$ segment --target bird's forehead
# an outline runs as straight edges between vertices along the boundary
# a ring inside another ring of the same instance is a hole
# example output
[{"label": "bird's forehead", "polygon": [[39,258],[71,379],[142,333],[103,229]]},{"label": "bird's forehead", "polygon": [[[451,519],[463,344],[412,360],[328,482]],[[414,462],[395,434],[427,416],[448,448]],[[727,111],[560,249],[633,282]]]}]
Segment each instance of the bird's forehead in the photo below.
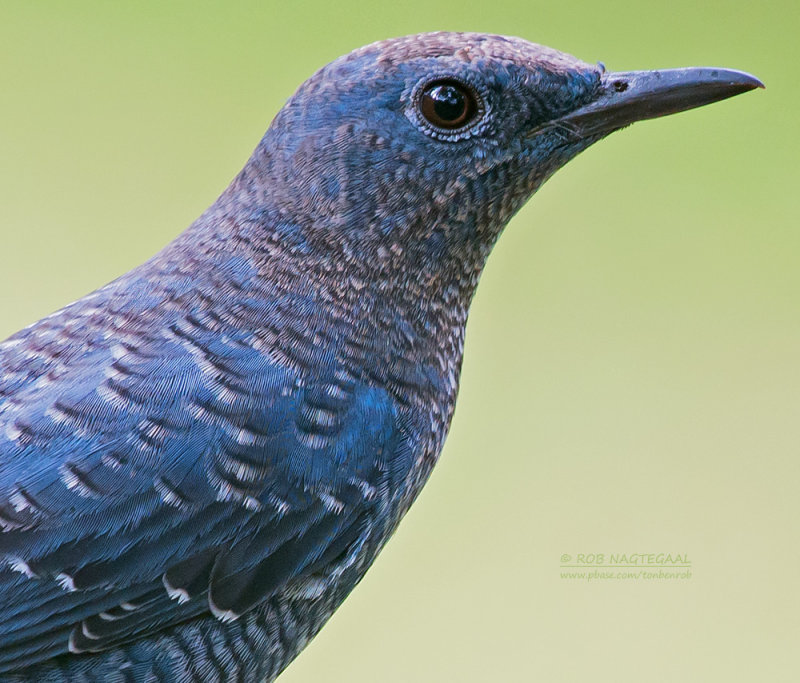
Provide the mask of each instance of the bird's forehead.
[{"label": "bird's forehead", "polygon": [[544,69],[558,73],[579,68],[591,67],[570,55],[515,37],[475,33],[436,32],[412,35],[376,42],[352,53],[347,58],[358,60],[373,58],[377,65],[387,68],[418,60],[437,58],[450,58],[464,63],[494,61],[510,63],[531,70]]}]

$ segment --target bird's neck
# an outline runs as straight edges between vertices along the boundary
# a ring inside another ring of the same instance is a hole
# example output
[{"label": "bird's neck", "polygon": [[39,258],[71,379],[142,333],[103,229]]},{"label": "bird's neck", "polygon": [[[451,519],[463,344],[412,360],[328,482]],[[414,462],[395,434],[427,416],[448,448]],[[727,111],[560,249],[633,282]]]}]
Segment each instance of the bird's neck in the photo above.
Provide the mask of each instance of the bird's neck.
[{"label": "bird's neck", "polygon": [[455,399],[462,356],[465,323],[479,270],[459,263],[457,272],[447,272],[434,262],[420,263],[420,255],[397,247],[376,248],[369,257],[353,252],[344,244],[328,248],[310,240],[297,225],[284,223],[273,206],[253,207],[222,200],[210,208],[195,224],[152,261],[147,277],[163,288],[184,286],[186,263],[192,261],[192,291],[210,293],[210,299],[202,302],[242,333],[255,335],[263,346],[295,367],[320,367],[323,359],[333,359],[361,379],[384,386],[403,400],[437,405],[447,413]]},{"label": "bird's neck", "polygon": [[468,308],[491,246],[514,208],[511,204],[478,206],[480,213],[463,211],[474,191],[464,179],[438,190],[425,184],[412,186],[400,197],[389,183],[348,174],[324,175],[338,166],[329,158],[320,167],[300,150],[288,151],[262,144],[236,179],[214,205],[156,259],[159,278],[189,258],[196,263],[193,272],[215,282],[210,288],[228,317],[240,311],[236,326],[264,337],[264,342],[278,349],[287,339],[298,348],[288,349],[294,363],[301,356],[316,364],[322,355],[336,357],[369,380],[395,389],[403,397],[418,391],[424,399],[448,406],[455,400]]}]

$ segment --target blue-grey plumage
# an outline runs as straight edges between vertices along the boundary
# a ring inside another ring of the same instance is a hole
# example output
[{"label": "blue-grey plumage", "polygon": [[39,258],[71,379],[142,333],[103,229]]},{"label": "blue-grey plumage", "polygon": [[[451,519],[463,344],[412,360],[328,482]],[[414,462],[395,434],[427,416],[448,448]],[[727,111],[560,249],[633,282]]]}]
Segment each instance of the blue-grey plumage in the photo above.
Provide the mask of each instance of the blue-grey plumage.
[{"label": "blue-grey plumage", "polygon": [[281,110],[244,168],[218,200],[176,240],[139,268],[18,333],[0,345],[0,678],[9,681],[272,681],[321,627],[365,572],[420,490],[438,457],[454,409],[468,308],[488,253],[506,222],[548,176],[590,144],[630,122],[708,103],[758,86],[754,78],[727,70],[614,74],[518,38],[437,32],[369,45],[326,66],[303,85]]}]

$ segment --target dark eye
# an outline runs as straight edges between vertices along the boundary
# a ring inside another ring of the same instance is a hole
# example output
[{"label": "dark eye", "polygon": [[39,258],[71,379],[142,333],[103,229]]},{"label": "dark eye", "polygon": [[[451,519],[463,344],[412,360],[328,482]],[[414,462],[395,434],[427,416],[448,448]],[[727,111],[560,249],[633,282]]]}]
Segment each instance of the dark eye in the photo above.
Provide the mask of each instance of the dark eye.
[{"label": "dark eye", "polygon": [[478,110],[476,98],[471,89],[455,80],[431,82],[424,90],[419,102],[421,113],[430,124],[439,128],[450,130],[463,127],[471,122]]}]

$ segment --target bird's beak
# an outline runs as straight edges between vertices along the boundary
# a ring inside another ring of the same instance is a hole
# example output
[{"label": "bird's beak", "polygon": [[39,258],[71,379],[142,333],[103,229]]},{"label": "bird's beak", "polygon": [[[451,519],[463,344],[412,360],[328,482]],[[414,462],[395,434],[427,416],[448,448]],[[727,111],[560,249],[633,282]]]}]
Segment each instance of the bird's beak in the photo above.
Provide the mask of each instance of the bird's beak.
[{"label": "bird's beak", "polygon": [[552,122],[568,128],[582,138],[606,134],[638,121],[672,114],[728,98],[764,86],[762,82],[750,74],[734,70],[704,67],[678,69],[608,73],[603,75],[601,92],[594,101]]}]

